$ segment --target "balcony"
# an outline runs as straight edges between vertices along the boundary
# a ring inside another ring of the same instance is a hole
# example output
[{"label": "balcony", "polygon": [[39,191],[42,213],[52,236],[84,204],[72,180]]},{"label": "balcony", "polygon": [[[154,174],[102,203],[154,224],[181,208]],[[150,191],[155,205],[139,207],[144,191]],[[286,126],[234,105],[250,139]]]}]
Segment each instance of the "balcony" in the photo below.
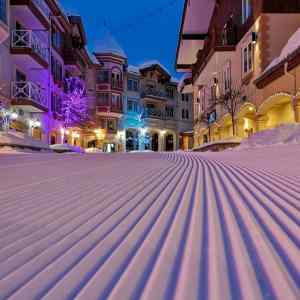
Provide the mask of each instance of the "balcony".
[{"label": "balcony", "polygon": [[13,30],[11,34],[11,53],[21,55],[28,55],[34,59],[42,66],[46,69],[48,66],[49,56],[47,47],[42,42],[34,31],[30,30]]},{"label": "balcony", "polygon": [[50,27],[50,23],[49,19],[51,14],[51,11],[47,4],[45,0],[10,0],[10,5],[13,7],[15,15],[22,19],[22,18],[29,19],[31,20],[32,24],[32,28],[41,29],[49,29]]},{"label": "balcony", "polygon": [[151,119],[168,120],[175,120],[175,119],[174,115],[166,114],[166,112],[160,109],[152,108],[145,108],[143,114],[143,118],[146,119]]},{"label": "balcony", "polygon": [[165,100],[170,99],[166,92],[159,90],[158,90],[154,88],[151,88],[143,90],[141,94],[141,98],[149,98],[159,100]]},{"label": "balcony", "polygon": [[123,91],[123,82],[121,81],[116,81],[112,80],[111,82],[98,82],[96,85],[96,91],[100,92],[102,91],[106,91],[115,90],[121,92],[119,91]]},{"label": "balcony", "polygon": [[123,111],[122,108],[118,107],[103,105],[97,105],[96,108],[96,114],[99,116],[110,117],[114,117],[119,118],[123,115]]},{"label": "balcony", "polygon": [[27,81],[25,82],[18,82],[14,81],[11,85],[11,89],[12,105],[17,106],[25,111],[32,112],[44,112],[48,111],[48,104],[46,91],[35,83]]}]

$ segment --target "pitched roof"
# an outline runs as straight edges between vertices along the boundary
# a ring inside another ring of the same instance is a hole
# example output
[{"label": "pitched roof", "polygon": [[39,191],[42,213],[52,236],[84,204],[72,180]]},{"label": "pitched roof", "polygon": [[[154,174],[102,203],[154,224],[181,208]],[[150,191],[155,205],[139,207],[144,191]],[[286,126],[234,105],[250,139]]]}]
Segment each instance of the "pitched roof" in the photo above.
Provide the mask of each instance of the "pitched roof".
[{"label": "pitched roof", "polygon": [[124,58],[127,58],[127,56],[125,52],[121,47],[114,37],[108,32],[104,35],[103,39],[98,42],[94,50],[94,53],[99,54],[109,53],[114,54],[120,56]]}]

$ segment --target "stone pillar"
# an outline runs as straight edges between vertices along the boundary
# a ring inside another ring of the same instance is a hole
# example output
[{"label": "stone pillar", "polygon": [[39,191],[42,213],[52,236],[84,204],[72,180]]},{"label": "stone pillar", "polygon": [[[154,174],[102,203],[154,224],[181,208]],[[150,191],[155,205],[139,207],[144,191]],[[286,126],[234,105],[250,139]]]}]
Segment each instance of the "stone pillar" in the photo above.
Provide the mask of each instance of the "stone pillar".
[{"label": "stone pillar", "polygon": [[268,119],[266,115],[258,115],[256,119],[256,130],[257,132],[262,131],[266,129]]},{"label": "stone pillar", "polygon": [[300,123],[300,94],[299,94],[295,96],[293,105],[295,116],[295,121],[298,123]]},{"label": "stone pillar", "polygon": [[158,145],[159,143],[158,150],[160,152],[165,151],[165,136],[167,135],[160,133],[159,134],[159,138]]},{"label": "stone pillar", "polygon": [[245,136],[244,128],[245,122],[246,121],[242,118],[243,119],[238,119],[235,121],[236,127],[236,133],[237,137],[244,138]]}]

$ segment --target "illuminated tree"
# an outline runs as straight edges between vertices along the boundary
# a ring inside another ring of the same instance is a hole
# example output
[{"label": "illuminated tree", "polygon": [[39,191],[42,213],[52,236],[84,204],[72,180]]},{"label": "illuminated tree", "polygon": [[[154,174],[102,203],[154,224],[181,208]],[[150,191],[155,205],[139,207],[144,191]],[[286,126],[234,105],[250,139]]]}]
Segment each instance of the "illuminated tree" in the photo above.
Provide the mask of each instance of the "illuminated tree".
[{"label": "illuminated tree", "polygon": [[62,103],[62,111],[64,118],[64,125],[66,129],[74,125],[84,121],[87,119],[88,106],[87,105],[86,90],[84,82],[78,77],[69,77],[65,79],[65,92],[64,97]]}]

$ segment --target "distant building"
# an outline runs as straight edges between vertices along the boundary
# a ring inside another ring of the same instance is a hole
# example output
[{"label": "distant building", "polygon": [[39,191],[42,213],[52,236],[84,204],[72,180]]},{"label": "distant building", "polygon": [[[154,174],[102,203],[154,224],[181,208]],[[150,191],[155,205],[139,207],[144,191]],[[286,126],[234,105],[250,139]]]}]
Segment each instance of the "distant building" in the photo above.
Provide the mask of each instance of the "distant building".
[{"label": "distant building", "polygon": [[160,151],[173,151],[180,148],[187,149],[192,146],[190,142],[193,116],[192,101],[192,95],[181,94],[177,91],[178,81],[172,78],[168,70],[157,61],[152,61],[137,67],[128,65],[127,56],[112,36],[108,33],[93,53],[94,71],[90,82],[94,81],[94,103],[96,119],[95,140],[91,139],[89,144],[94,145],[106,152],[145,150]]}]

